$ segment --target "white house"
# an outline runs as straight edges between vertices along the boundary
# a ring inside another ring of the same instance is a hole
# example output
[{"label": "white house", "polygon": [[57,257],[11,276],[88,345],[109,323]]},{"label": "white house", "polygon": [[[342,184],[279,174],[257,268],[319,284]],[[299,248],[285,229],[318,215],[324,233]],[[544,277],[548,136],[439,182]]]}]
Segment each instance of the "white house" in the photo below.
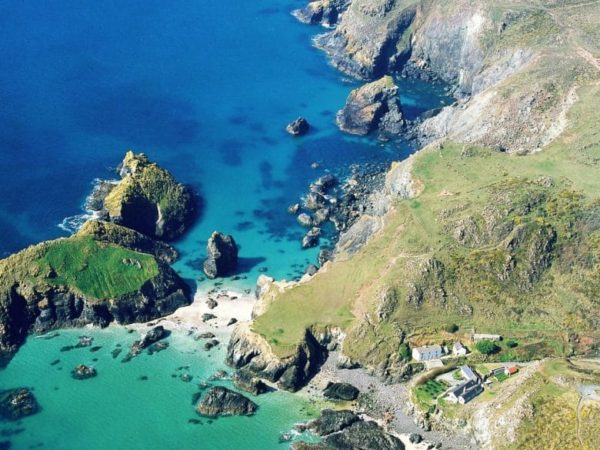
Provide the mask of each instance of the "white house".
[{"label": "white house", "polygon": [[452,351],[453,355],[458,356],[463,356],[467,354],[468,352],[466,348],[462,345],[462,343],[457,341],[453,344]]},{"label": "white house", "polygon": [[414,348],[412,352],[412,357],[417,361],[425,361],[440,358],[443,354],[442,347],[438,345],[429,346],[419,347]]}]

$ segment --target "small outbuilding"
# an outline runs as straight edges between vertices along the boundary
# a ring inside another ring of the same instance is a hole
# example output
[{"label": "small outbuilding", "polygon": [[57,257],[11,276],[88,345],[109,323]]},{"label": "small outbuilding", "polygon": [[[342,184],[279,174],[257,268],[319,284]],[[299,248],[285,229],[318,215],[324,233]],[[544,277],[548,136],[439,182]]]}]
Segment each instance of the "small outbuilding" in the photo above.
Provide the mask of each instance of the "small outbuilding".
[{"label": "small outbuilding", "polygon": [[453,344],[452,351],[453,355],[458,356],[465,356],[468,352],[468,350],[463,346],[461,342],[458,341]]}]

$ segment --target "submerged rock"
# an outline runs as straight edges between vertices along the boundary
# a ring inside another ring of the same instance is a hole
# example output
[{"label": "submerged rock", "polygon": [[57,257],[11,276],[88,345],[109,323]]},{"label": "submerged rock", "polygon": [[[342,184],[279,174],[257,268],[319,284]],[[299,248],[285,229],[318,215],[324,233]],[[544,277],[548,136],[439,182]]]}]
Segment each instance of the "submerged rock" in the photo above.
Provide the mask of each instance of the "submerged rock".
[{"label": "submerged rock", "polygon": [[81,365],[76,366],[71,373],[73,378],[79,380],[83,380],[91,378],[97,376],[97,372],[95,368],[87,366],[83,364],[79,364]]},{"label": "submerged rock", "polygon": [[348,401],[355,400],[358,396],[360,392],[356,387],[348,383],[330,383],[326,387],[323,392],[325,397],[336,400],[341,400]]},{"label": "submerged rock", "polygon": [[299,117],[290,123],[286,127],[286,131],[290,134],[294,136],[302,136],[309,132],[310,126],[307,120],[303,117]]},{"label": "submerged rock", "polygon": [[336,121],[340,129],[349,133],[359,135],[366,135],[378,129],[393,134],[399,133],[404,123],[398,93],[398,89],[391,76],[384,76],[378,80],[364,85],[352,91],[349,96],[344,107],[337,113]]},{"label": "submerged rock", "polygon": [[24,417],[35,414],[39,411],[39,405],[33,393],[28,388],[17,388],[8,390],[0,391],[0,417],[7,420],[18,420]]},{"label": "submerged rock", "polygon": [[217,231],[214,231],[208,241],[207,248],[207,258],[203,265],[204,271],[208,278],[213,279],[217,277],[227,276],[236,270],[238,262],[238,248],[234,238],[230,235],[225,235]]},{"label": "submerged rock", "polygon": [[256,411],[258,407],[253,401],[240,394],[221,386],[217,386],[209,389],[197,405],[196,410],[200,415],[213,418],[215,417],[231,415],[253,415]]}]

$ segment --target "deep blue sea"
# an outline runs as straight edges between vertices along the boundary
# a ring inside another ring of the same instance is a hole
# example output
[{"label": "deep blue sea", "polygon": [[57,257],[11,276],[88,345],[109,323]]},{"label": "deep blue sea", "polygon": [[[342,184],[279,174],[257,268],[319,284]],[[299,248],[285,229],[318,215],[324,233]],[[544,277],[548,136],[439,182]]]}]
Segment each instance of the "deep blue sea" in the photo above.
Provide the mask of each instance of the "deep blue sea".
[{"label": "deep blue sea", "polygon": [[[194,227],[176,245],[183,257],[174,266],[186,279],[198,280],[207,238],[214,229],[233,234],[241,248],[243,280],[237,282],[239,288],[252,285],[262,270],[279,279],[296,279],[315,258],[319,248],[301,251],[299,241],[304,231],[285,210],[305,192],[309,182],[326,172],[344,174],[352,164],[403,159],[411,150],[408,145],[381,143],[372,138],[355,138],[340,133],[335,126],[335,114],[356,84],[329,66],[324,55],[312,46],[311,37],[325,30],[300,24],[289,13],[305,3],[296,1],[260,0],[250,2],[193,0],[68,1],[0,0],[0,257],[40,241],[69,234],[58,225],[84,212],[82,206],[96,179],[115,178],[114,169],[128,149],[143,152],[173,173],[179,181],[192,185],[203,200],[202,213]],[[118,389],[94,379],[95,393],[75,386],[65,372],[49,371],[47,361],[38,367],[36,353],[58,352],[55,341],[30,341],[0,377],[0,385],[19,383],[21,370],[32,369],[22,380],[43,393],[44,412],[22,422],[25,431],[13,439],[15,449],[46,441],[46,448],[106,448],[110,439],[128,444],[116,448],[173,448],[183,445],[204,448],[273,448],[280,430],[303,418],[290,395],[276,394],[268,402],[288,404],[279,413],[275,407],[261,419],[231,419],[228,426],[265,433],[265,438],[243,444],[243,432],[215,441],[220,433],[208,432],[209,426],[199,426],[183,432],[191,401],[174,388],[172,394],[140,391],[140,381],[131,381],[131,394],[144,397],[134,412],[127,398],[128,384]],[[410,118],[447,100],[441,87],[400,80],[401,99]],[[174,350],[158,357],[174,359],[163,367],[144,367],[145,371],[157,370],[168,378],[173,366],[187,359],[209,374],[220,362]],[[309,135],[294,139],[285,133],[285,125],[301,114],[313,125]],[[118,366],[120,372],[105,376],[107,381],[123,372],[123,384],[135,379],[129,368]],[[101,336],[111,344],[120,337],[107,332]],[[270,413],[283,418],[271,430]],[[113,424],[114,417],[128,421],[124,427]],[[185,437],[170,442],[173,432]],[[154,431],[145,433],[145,420]],[[311,169],[312,162],[319,162],[319,170]],[[175,403],[165,405],[167,396]]]}]

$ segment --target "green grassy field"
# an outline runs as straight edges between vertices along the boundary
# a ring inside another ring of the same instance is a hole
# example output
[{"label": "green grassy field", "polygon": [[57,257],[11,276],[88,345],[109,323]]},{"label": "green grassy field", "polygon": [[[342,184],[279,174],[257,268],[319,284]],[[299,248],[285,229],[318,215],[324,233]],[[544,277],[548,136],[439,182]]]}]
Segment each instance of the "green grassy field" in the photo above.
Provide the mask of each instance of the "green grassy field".
[{"label": "green grassy field", "polygon": [[157,264],[153,257],[149,255],[135,252],[115,245],[98,243],[89,237],[80,237],[56,242],[51,245],[44,256],[39,262],[43,274],[52,268],[56,275],[45,280],[50,284],[72,286],[85,295],[97,299],[111,299],[138,290],[145,282],[158,274]]}]

